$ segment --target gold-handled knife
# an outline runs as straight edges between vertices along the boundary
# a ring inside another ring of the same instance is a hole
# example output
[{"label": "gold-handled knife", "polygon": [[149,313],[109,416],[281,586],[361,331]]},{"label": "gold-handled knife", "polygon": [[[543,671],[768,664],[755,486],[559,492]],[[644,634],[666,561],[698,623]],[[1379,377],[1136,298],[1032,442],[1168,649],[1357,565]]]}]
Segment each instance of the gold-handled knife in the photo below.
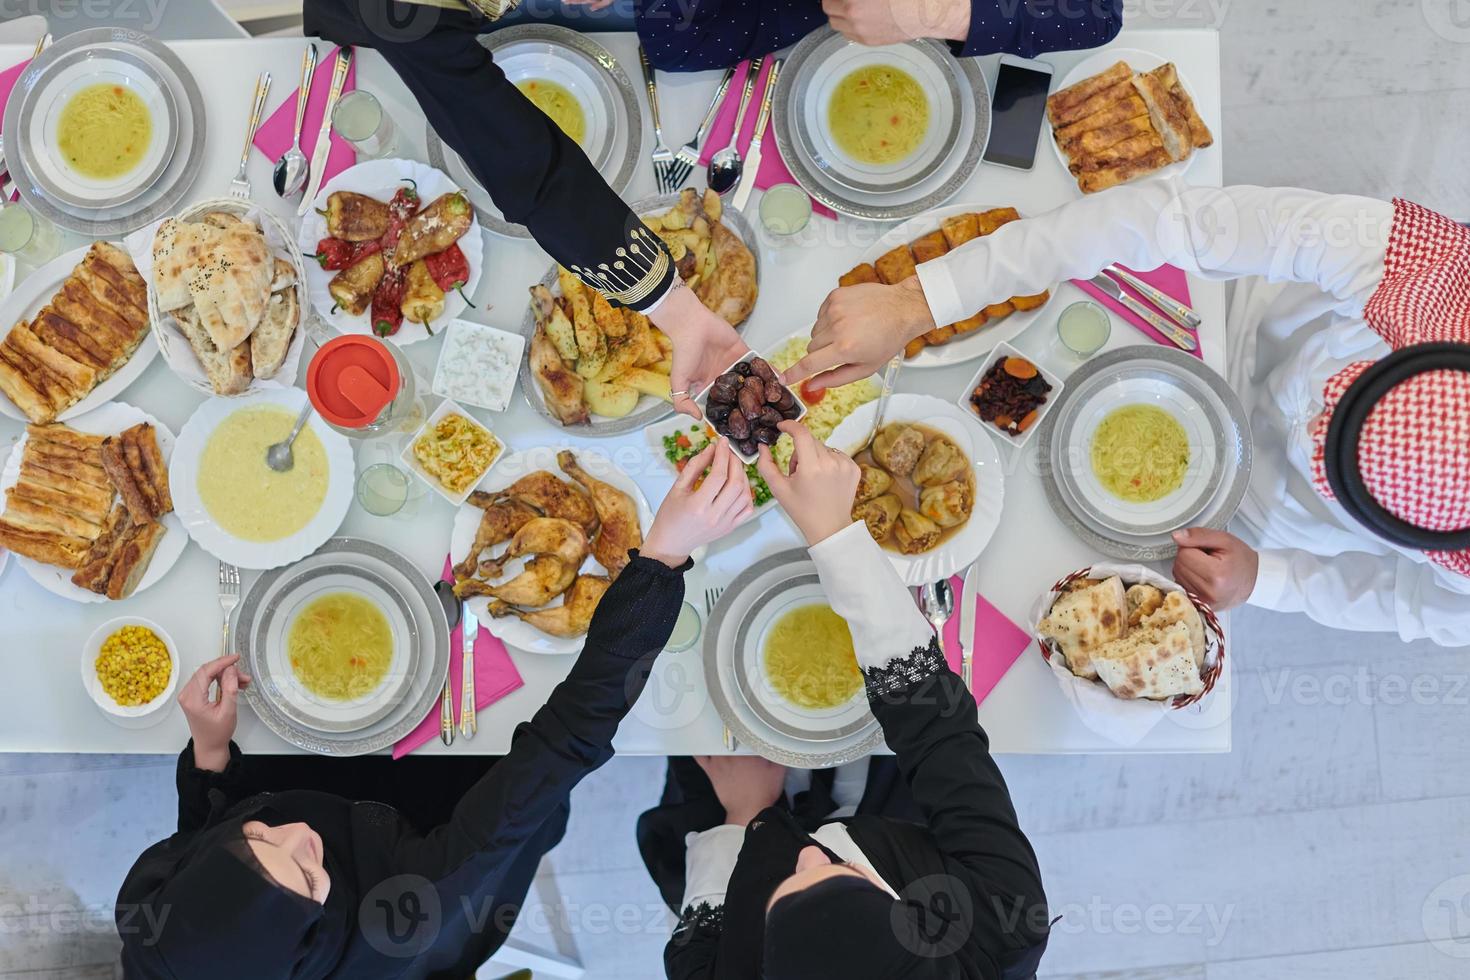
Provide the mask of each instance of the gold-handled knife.
[{"label": "gold-handled knife", "polygon": [[322,184],[331,143],[331,118],[335,107],[341,95],[352,60],[352,47],[344,45],[338,48],[331,85],[310,163],[309,182],[298,210],[298,217],[306,215],[314,206],[315,199]]},{"label": "gold-handled knife", "polygon": [[1102,272],[1088,280],[1099,289],[1138,316],[1177,346],[1186,351],[1193,351],[1197,349],[1197,343],[1193,336],[1179,326],[1125,292],[1117,281]]},{"label": "gold-handled knife", "polygon": [[753,134],[747,151],[743,174],[733,199],[733,207],[739,211],[743,211],[755,186],[756,181],[762,158],[762,139],[768,124],[773,95],[783,59],[775,59],[768,74]]},{"label": "gold-handled knife", "polygon": [[969,567],[964,577],[960,600],[960,613],[961,677],[966,690],[973,694],[973,663],[975,634],[977,622],[977,591],[978,561]]},{"label": "gold-handled knife", "polygon": [[479,631],[479,621],[467,602],[462,605],[461,623],[462,633],[462,682],[459,733],[466,739],[472,738],[477,730],[477,710],[475,684],[475,654],[474,650]]},{"label": "gold-handled knife", "polygon": [[1202,323],[1202,317],[1190,307],[1130,273],[1115,263],[1105,268],[1105,272],[1137,291],[1168,316],[1180,322],[1183,326],[1197,329]]}]

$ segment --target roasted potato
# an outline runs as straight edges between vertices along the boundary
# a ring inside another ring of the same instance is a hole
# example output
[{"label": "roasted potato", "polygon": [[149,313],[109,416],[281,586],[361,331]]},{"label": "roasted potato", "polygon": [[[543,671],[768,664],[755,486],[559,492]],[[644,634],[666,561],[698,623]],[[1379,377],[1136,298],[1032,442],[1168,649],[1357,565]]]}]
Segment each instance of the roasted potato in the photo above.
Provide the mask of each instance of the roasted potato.
[{"label": "roasted potato", "polygon": [[327,229],[330,236],[350,242],[369,241],[380,237],[387,231],[390,221],[390,213],[386,204],[368,196],[348,191],[336,191],[328,197],[326,212]]},{"label": "roasted potato", "polygon": [[579,353],[576,341],[574,326],[559,302],[552,298],[545,287],[538,286],[533,288],[547,293],[546,300],[550,308],[545,325],[548,335],[561,359],[569,364],[575,363]]},{"label": "roasted potato", "polygon": [[616,418],[625,416],[632,412],[639,398],[638,390],[627,385],[614,382],[601,382],[589,380],[585,382],[583,396],[588,409],[595,414]]},{"label": "roasted potato", "polygon": [[592,379],[605,382],[613,380],[626,371],[634,367],[643,349],[641,344],[633,337],[626,335],[622,337],[608,339],[605,359],[601,368]]},{"label": "roasted potato", "polygon": [[473,209],[464,194],[458,191],[443,194],[407,221],[394,252],[394,263],[402,266],[444,250],[464,235],[473,224]]},{"label": "roasted potato", "polygon": [[445,292],[436,284],[424,260],[417,260],[409,267],[406,277],[406,288],[400,308],[407,321],[426,325],[443,313],[445,305]]},{"label": "roasted potato", "polygon": [[671,386],[669,376],[652,370],[637,368],[632,368],[615,378],[615,382],[630,387],[643,394],[655,396],[667,402],[672,402]]},{"label": "roasted potato", "polygon": [[612,307],[600,291],[588,289],[588,294],[593,318],[602,334],[608,338],[618,338],[624,336],[627,331],[626,323],[620,311]]},{"label": "roasted potato", "polygon": [[350,314],[358,315],[366,311],[371,302],[373,294],[385,272],[385,263],[381,252],[375,252],[336,274],[329,283],[329,293],[337,305]]}]

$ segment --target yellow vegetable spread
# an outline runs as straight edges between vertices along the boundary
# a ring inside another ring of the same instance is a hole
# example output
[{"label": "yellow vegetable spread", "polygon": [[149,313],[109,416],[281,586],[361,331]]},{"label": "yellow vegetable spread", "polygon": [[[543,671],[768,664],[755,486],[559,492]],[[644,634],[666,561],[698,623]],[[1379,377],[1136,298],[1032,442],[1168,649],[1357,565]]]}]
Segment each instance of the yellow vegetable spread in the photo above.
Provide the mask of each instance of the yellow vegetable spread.
[{"label": "yellow vegetable spread", "polygon": [[922,143],[929,125],[929,102],[918,82],[908,73],[892,65],[873,64],[856,69],[841,80],[832,95],[828,107],[828,129],[837,146],[856,161],[871,165],[885,165],[899,162],[912,154]]},{"label": "yellow vegetable spread", "polygon": [[1124,501],[1142,503],[1157,501],[1175,491],[1182,485],[1190,460],[1188,437],[1182,425],[1169,413],[1153,405],[1135,404],[1115,409],[1103,418],[1094,435],[1091,448],[1091,464],[1095,475],[1104,488]]},{"label": "yellow vegetable spread", "polygon": [[416,439],[413,445],[413,455],[421,467],[450,493],[455,495],[465,492],[482,476],[500,454],[501,444],[488,430],[462,415],[451,412],[443,417],[430,429]]},{"label": "yellow vegetable spread", "polygon": [[580,103],[569,89],[555,82],[543,79],[530,79],[517,83],[517,87],[539,109],[556,123],[568,137],[579,144],[583,143],[586,132],[585,114]]},{"label": "yellow vegetable spread", "polygon": [[833,708],[846,702],[861,688],[863,681],[856,659],[847,623],[826,604],[810,604],[788,610],[775,621],[767,637],[763,653],[766,676],[777,694],[796,706],[814,709]]},{"label": "yellow vegetable spread", "polygon": [[120,706],[129,707],[147,704],[159,696],[167,687],[172,671],[171,661],[165,643],[150,629],[136,624],[120,628],[105,639],[94,663],[102,690]]},{"label": "yellow vegetable spread", "polygon": [[211,518],[223,531],[247,541],[267,542],[285,539],[305,527],[318,512],[327,494],[329,470],[325,447],[310,426],[304,428],[293,444],[294,467],[286,472],[271,471],[266,462],[266,449],[287,437],[295,421],[291,412],[272,406],[243,407],[226,418],[211,435],[202,453],[197,480],[198,493]]},{"label": "yellow vegetable spread", "polygon": [[352,700],[372,693],[382,682],[391,663],[393,651],[393,637],[387,618],[371,600],[353,593],[338,592],[321,596],[309,602],[292,623],[287,636],[287,653],[294,675],[308,691],[327,700]]},{"label": "yellow vegetable spread", "polygon": [[81,89],[73,95],[62,110],[57,125],[57,142],[66,162],[81,175],[92,179],[107,180],[123,177],[139,165],[152,137],[152,117],[144,101],[126,86],[109,83],[98,83]]}]

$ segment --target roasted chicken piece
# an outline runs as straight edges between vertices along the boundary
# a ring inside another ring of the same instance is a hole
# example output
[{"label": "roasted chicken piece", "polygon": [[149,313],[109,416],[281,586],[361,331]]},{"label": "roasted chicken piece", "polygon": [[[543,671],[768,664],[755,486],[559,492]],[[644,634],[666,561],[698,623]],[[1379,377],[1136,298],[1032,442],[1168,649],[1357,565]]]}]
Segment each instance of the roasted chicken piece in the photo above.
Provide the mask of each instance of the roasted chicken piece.
[{"label": "roasted chicken piece", "polygon": [[610,578],[615,579],[629,561],[628,551],[642,544],[642,536],[636,504],[628,494],[592,476],[582,469],[573,453],[567,449],[558,453],[558,463],[562,470],[587,489],[601,526],[592,544],[592,554],[608,570]]},{"label": "roasted chicken piece", "polygon": [[696,293],[704,305],[733,326],[738,326],[748,318],[756,302],[757,292],[755,261],[750,249],[732,232],[719,222],[711,228],[711,248],[715,257],[714,271],[699,283]]},{"label": "roasted chicken piece", "polygon": [[535,555],[527,562],[524,570],[503,584],[493,585],[479,579],[469,579],[456,582],[454,589],[456,596],[463,598],[481,595],[488,596],[517,606],[534,607],[544,606],[557,596],[566,591],[576,577],[577,567],[569,567],[559,559],[550,555]]},{"label": "roasted chicken piece", "polygon": [[860,464],[860,477],[855,496],[855,502],[860,504],[886,493],[893,481],[891,476],[881,468],[865,464]]},{"label": "roasted chicken piece", "polygon": [[367,241],[379,238],[389,229],[390,217],[388,205],[369,196],[349,191],[337,191],[330,195],[327,200],[326,219],[328,234],[332,237],[351,242]]},{"label": "roasted chicken piece", "polygon": [[887,539],[902,508],[901,500],[894,494],[884,494],[871,500],[857,504],[853,509],[851,515],[854,520],[863,520],[871,537],[880,543]]},{"label": "roasted chicken piece", "polygon": [[589,553],[590,548],[587,536],[579,525],[561,518],[537,517],[524,524],[515,534],[508,548],[499,556],[480,563],[480,570],[486,578],[498,577],[507,563],[515,558],[530,555],[551,555],[573,569],[579,568]]},{"label": "roasted chicken piece", "polygon": [[464,235],[473,225],[473,209],[463,192],[456,190],[440,196],[408,220],[404,227],[393,254],[394,264],[400,266],[407,265],[419,259],[442,252]]},{"label": "roasted chicken piece", "polygon": [[925,440],[922,431],[903,423],[890,423],[882,428],[874,437],[871,450],[874,461],[893,476],[907,476],[913,471],[925,448]]},{"label": "roasted chicken piece", "polygon": [[562,425],[575,425],[589,422],[589,416],[584,400],[584,379],[567,366],[549,335],[545,325],[538,322],[533,334],[530,349],[530,367],[548,409]]},{"label": "roasted chicken piece", "polygon": [[329,293],[336,304],[350,314],[358,315],[367,310],[379,282],[383,277],[386,268],[382,254],[375,252],[336,274],[328,284]]},{"label": "roasted chicken piece", "polygon": [[958,479],[966,470],[968,463],[965,457],[955,444],[946,439],[936,438],[929,442],[911,473],[915,483],[922,487],[935,487]]},{"label": "roasted chicken piece", "polygon": [[584,635],[588,630],[592,616],[612,581],[602,576],[578,575],[570,588],[564,595],[562,605],[543,609],[526,611],[498,600],[491,601],[489,608],[491,615],[496,617],[515,616],[541,631],[553,636],[568,638]]},{"label": "roasted chicken piece", "polygon": [[519,501],[539,511],[542,516],[563,518],[577,524],[589,535],[598,527],[598,516],[590,499],[576,486],[561,479],[550,471],[538,470],[523,477],[496,494],[497,498]]},{"label": "roasted chicken piece", "polygon": [[904,554],[918,554],[929,550],[936,546],[942,530],[937,523],[917,511],[904,507],[900,512],[893,530],[900,551]]},{"label": "roasted chicken piece", "polygon": [[473,576],[478,565],[480,556],[487,549],[510,538],[524,525],[537,516],[537,512],[526,504],[512,500],[495,500],[493,495],[478,491],[471,495],[469,502],[475,506],[483,508],[484,512],[477,527],[474,541],[468,554],[454,569],[456,579],[467,579]]},{"label": "roasted chicken piece", "polygon": [[919,496],[919,512],[944,528],[959,526],[968,519],[973,508],[973,492],[969,481],[958,479],[941,485],[923,489]]}]

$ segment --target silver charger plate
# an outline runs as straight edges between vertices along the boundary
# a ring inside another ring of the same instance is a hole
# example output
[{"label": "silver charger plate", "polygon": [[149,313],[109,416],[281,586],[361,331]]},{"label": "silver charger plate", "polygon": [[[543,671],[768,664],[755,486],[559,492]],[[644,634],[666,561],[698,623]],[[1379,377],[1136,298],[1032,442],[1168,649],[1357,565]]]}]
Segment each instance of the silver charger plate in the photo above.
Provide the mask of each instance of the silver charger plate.
[{"label": "silver charger plate", "polygon": [[390,584],[411,612],[420,649],[408,692],[386,715],[354,732],[324,732],[300,724],[282,709],[279,698],[263,682],[252,685],[246,692],[247,702],[265,725],[288,743],[305,750],[329,756],[356,756],[390,747],[417,727],[437,703],[449,666],[449,628],[442,607],[427,578],[403,556],[381,545],[354,538],[332,538],[316,552],[292,566],[263,573],[247,592],[234,628],[236,646],[248,671],[257,677],[266,655],[261,643],[270,615],[270,598],[279,592],[283,580],[294,581],[317,570],[349,565],[367,570]]},{"label": "silver charger plate", "polygon": [[1245,408],[1224,379],[1194,356],[1172,348],[1154,345],[1137,345],[1113,350],[1092,358],[1069,377],[1056,406],[1042,421],[1037,462],[1050,507],[1060,520],[1082,540],[1105,555],[1132,561],[1170,560],[1178,551],[1169,531],[1145,528],[1138,534],[1120,532],[1096,520],[1069,489],[1070,475],[1059,472],[1062,461],[1057,453],[1079,421],[1077,409],[1101,383],[1145,374],[1168,379],[1191,392],[1210,413],[1217,440],[1217,467],[1221,476],[1212,483],[1212,495],[1188,524],[1223,529],[1236,512],[1248,487],[1253,456],[1253,443]]},{"label": "silver charger plate", "polygon": [[[555,49],[587,71],[600,73],[604,94],[616,95],[617,105],[604,106],[613,112],[606,124],[609,130],[607,144],[592,162],[615,193],[621,195],[632,179],[641,148],[643,130],[641,109],[633,83],[609,51],[583,34],[556,25],[526,24],[507,28],[481,37],[480,42],[494,55],[512,46],[538,42]],[[502,236],[529,240],[533,237],[526,226],[506,220],[488,192],[456,151],[445,144],[431,125],[426,123],[426,145],[429,164],[449,174],[465,188],[483,227]]]},{"label": "silver charger plate", "polygon": [[[520,332],[527,341],[519,372],[519,388],[530,404],[559,431],[572,435],[595,437],[613,436],[641,430],[666,418],[674,412],[673,406],[657,397],[642,395],[637,406],[629,415],[619,418],[594,417],[587,425],[563,426],[546,406],[543,395],[532,373],[530,344],[535,328],[535,317],[528,301]],[[741,212],[725,206],[720,221],[749,248],[754,258],[757,289],[757,301],[746,321],[736,329],[740,333],[756,317],[760,302],[762,260],[759,235]],[[629,204],[630,209],[639,216],[666,211],[678,202],[679,194],[668,194],[644,198]],[[556,292],[557,268],[553,264],[539,284]]]},{"label": "silver charger plate", "polygon": [[[0,132],[6,133],[5,158],[20,195],[28,207],[63,228],[98,238],[125,234],[171,213],[191,188],[197,175],[207,129],[203,98],[195,79],[180,59],[166,46],[141,32],[120,28],[93,28],[62,37],[31,62],[21,74],[7,104]],[[22,135],[19,121],[38,94],[40,84],[59,61],[76,51],[99,47],[113,55],[126,50],[148,62],[164,77],[174,102],[188,109],[178,114],[175,147],[162,174],[148,190],[115,207],[78,208],[55,199],[36,181],[29,159],[33,150]]]},{"label": "silver charger plate", "polygon": [[789,578],[817,573],[806,549],[796,548],[768,556],[745,570],[726,588],[706,624],[702,650],[707,690],[718,714],[736,738],[769,760],[792,767],[827,768],[865,757],[883,743],[883,733],[876,721],[859,732],[834,741],[814,742],[792,737],[767,725],[751,709],[735,685],[736,634],[749,609],[769,587]]},{"label": "silver charger plate", "polygon": [[[957,79],[959,118],[973,118],[973,133],[964,144],[964,155],[951,170],[943,164],[924,179],[931,182],[943,176],[943,181],[925,194],[905,199],[901,190],[883,194],[863,194],[826,177],[815,163],[816,153],[797,131],[816,62],[849,42],[827,26],[812,32],[798,43],[787,58],[773,97],[771,126],[780,154],[796,182],[815,200],[842,214],[877,221],[903,220],[942,205],[965,185],[975,170],[988,139],[991,125],[989,87],[973,58],[955,59],[940,42],[925,40],[909,42],[909,46],[924,46],[935,58],[946,59]],[[952,161],[959,147],[952,147],[944,162]]]}]

